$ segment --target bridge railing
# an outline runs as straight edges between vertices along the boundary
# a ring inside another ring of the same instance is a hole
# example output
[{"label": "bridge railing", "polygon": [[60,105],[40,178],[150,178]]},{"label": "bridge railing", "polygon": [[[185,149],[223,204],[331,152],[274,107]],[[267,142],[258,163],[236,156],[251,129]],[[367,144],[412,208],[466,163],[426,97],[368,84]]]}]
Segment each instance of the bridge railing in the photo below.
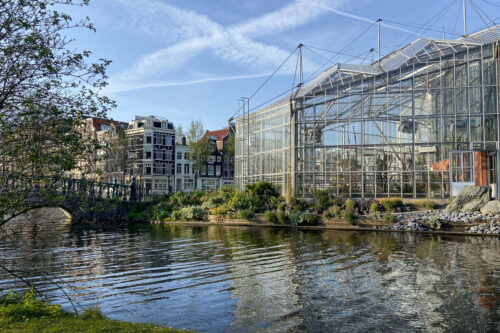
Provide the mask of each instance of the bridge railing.
[{"label": "bridge railing", "polygon": [[142,201],[147,197],[147,193],[136,187],[134,179],[130,185],[114,183],[103,182],[81,178],[52,177],[40,176],[30,176],[15,174],[2,174],[0,177],[0,194],[3,189],[28,189],[35,193],[38,191],[53,189],[57,194],[66,195],[75,195],[86,198],[105,199],[117,199],[125,201]]}]

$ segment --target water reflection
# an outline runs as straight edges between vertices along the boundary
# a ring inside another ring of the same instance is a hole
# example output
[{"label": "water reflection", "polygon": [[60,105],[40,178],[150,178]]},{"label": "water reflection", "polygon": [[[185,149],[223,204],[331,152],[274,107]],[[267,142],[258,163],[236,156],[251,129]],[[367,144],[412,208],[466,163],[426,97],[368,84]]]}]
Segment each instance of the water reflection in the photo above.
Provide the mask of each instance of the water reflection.
[{"label": "water reflection", "polygon": [[[136,225],[126,229],[96,231],[69,227],[63,224],[58,232],[53,223],[51,228],[25,229],[18,239],[5,241],[0,246],[2,263],[18,268],[42,289],[50,293],[60,302],[65,302],[60,291],[44,278],[44,274],[69,287],[69,291],[83,306],[98,304],[111,317],[119,319],[152,322],[203,331],[403,331],[500,331],[500,238],[451,237],[396,233],[321,231],[323,232],[239,227],[195,227],[150,225]],[[4,290],[16,286],[15,280],[3,272],[0,276],[0,288]]]}]

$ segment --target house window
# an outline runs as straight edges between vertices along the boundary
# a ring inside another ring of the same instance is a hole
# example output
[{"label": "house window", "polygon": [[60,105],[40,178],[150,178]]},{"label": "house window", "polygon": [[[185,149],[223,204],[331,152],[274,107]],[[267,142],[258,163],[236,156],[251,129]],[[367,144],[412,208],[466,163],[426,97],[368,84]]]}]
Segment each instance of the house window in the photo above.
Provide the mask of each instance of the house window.
[{"label": "house window", "polygon": [[194,188],[194,179],[185,179],[184,182],[184,189],[187,190],[193,190]]},{"label": "house window", "polygon": [[215,161],[215,156],[208,156],[208,163],[214,163]]},{"label": "house window", "polygon": [[180,159],[178,160],[182,159],[182,153],[181,152],[177,152],[177,159]]},{"label": "house window", "polygon": [[157,121],[153,122],[153,126],[156,128],[161,128],[161,122],[155,122]]},{"label": "house window", "polygon": [[145,173],[146,175],[150,175],[151,173],[151,168],[152,167],[149,166],[145,167]]},{"label": "house window", "polygon": [[188,164],[184,164],[184,172],[185,174],[189,174],[190,172],[190,165]]},{"label": "house window", "polygon": [[204,165],[201,169],[201,175],[206,175],[207,169],[206,165],[205,167]]},{"label": "house window", "polygon": [[221,156],[217,156],[217,162],[221,162]]},{"label": "house window", "polygon": [[213,165],[209,165],[208,168],[208,176],[213,176],[214,174],[214,167]]},{"label": "house window", "polygon": [[146,159],[151,159],[151,151],[146,151]]},{"label": "house window", "polygon": [[182,165],[181,164],[177,164],[177,172],[176,170],[177,174],[183,173],[182,172]]},{"label": "house window", "polygon": [[216,176],[220,176],[221,174],[221,166],[216,166]]},{"label": "house window", "polygon": [[146,143],[151,144],[152,143],[152,139],[151,136],[146,136]]},{"label": "house window", "polygon": [[189,160],[190,158],[190,157],[189,153],[185,153],[185,155],[184,155],[186,160]]}]

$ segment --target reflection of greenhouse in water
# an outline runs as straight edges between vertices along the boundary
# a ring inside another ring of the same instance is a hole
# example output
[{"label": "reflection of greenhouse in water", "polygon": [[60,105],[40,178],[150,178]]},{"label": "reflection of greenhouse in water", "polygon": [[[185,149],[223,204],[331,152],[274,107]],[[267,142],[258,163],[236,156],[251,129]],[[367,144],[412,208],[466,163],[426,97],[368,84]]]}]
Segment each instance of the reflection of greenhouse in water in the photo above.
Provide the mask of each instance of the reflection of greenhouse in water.
[{"label": "reflection of greenhouse in water", "polygon": [[369,65],[335,64],[298,91],[292,99],[282,100],[253,113],[246,112],[236,119],[236,186],[241,188],[260,179],[276,183],[285,194],[293,190],[298,196],[309,196],[316,189],[331,189],[337,196],[352,197],[383,197],[390,196],[447,198],[466,184],[490,185],[496,195],[498,151],[500,147],[498,92],[500,25],[454,41],[421,38]]}]

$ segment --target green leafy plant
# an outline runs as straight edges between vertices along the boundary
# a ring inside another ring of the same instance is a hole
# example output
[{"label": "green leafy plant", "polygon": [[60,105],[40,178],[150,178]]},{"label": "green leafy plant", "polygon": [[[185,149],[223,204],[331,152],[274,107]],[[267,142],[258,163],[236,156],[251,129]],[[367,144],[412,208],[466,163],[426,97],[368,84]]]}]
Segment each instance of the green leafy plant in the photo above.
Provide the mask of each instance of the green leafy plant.
[{"label": "green leafy plant", "polygon": [[374,212],[378,212],[379,211],[379,207],[378,203],[374,202],[370,205],[369,211],[372,213]]},{"label": "green leafy plant", "polygon": [[441,230],[442,226],[442,224],[439,218],[439,215],[435,214],[437,215],[432,216],[429,220],[429,225],[431,229],[436,230]]},{"label": "green leafy plant", "polygon": [[382,221],[385,223],[391,223],[391,224],[395,223],[396,219],[394,215],[389,212],[386,212],[382,217]]},{"label": "green leafy plant", "polygon": [[278,211],[277,215],[279,223],[286,224],[287,224],[291,221],[289,221],[289,216],[283,211]]},{"label": "green leafy plant", "polygon": [[332,204],[331,199],[331,195],[329,190],[318,190],[314,192],[314,196],[316,200],[315,207],[317,211],[321,212],[327,210],[331,205]]},{"label": "green leafy plant", "polygon": [[427,198],[415,202],[416,206],[430,210],[432,210],[436,209],[437,206],[435,202]]},{"label": "green leafy plant", "polygon": [[318,215],[313,213],[303,213],[300,218],[299,220],[299,224],[304,225],[317,225],[320,221],[320,219]]},{"label": "green leafy plant", "polygon": [[254,211],[250,209],[242,209],[244,210],[240,210],[238,213],[239,218],[244,219],[251,219],[254,215]]},{"label": "green leafy plant", "polygon": [[302,215],[302,213],[300,212],[294,212],[296,213],[291,213],[289,216],[289,223],[294,226],[296,226],[300,223]]},{"label": "green leafy plant", "polygon": [[349,210],[345,209],[340,212],[341,217],[345,223],[346,222],[347,224],[354,225],[355,223],[355,216],[353,212]]},{"label": "green leafy plant", "polygon": [[355,206],[356,208],[356,202],[351,199],[347,199],[344,204],[346,210],[351,211],[349,212],[354,212]]},{"label": "green leafy plant", "polygon": [[267,211],[269,212],[266,212],[264,217],[266,222],[274,223],[278,223],[279,219],[278,218],[278,214],[276,212],[272,211]]},{"label": "green leafy plant", "polygon": [[404,204],[402,199],[397,197],[393,197],[391,198],[383,198],[378,200],[381,206],[382,205],[383,206],[385,210],[390,211],[398,207],[402,207]]}]

